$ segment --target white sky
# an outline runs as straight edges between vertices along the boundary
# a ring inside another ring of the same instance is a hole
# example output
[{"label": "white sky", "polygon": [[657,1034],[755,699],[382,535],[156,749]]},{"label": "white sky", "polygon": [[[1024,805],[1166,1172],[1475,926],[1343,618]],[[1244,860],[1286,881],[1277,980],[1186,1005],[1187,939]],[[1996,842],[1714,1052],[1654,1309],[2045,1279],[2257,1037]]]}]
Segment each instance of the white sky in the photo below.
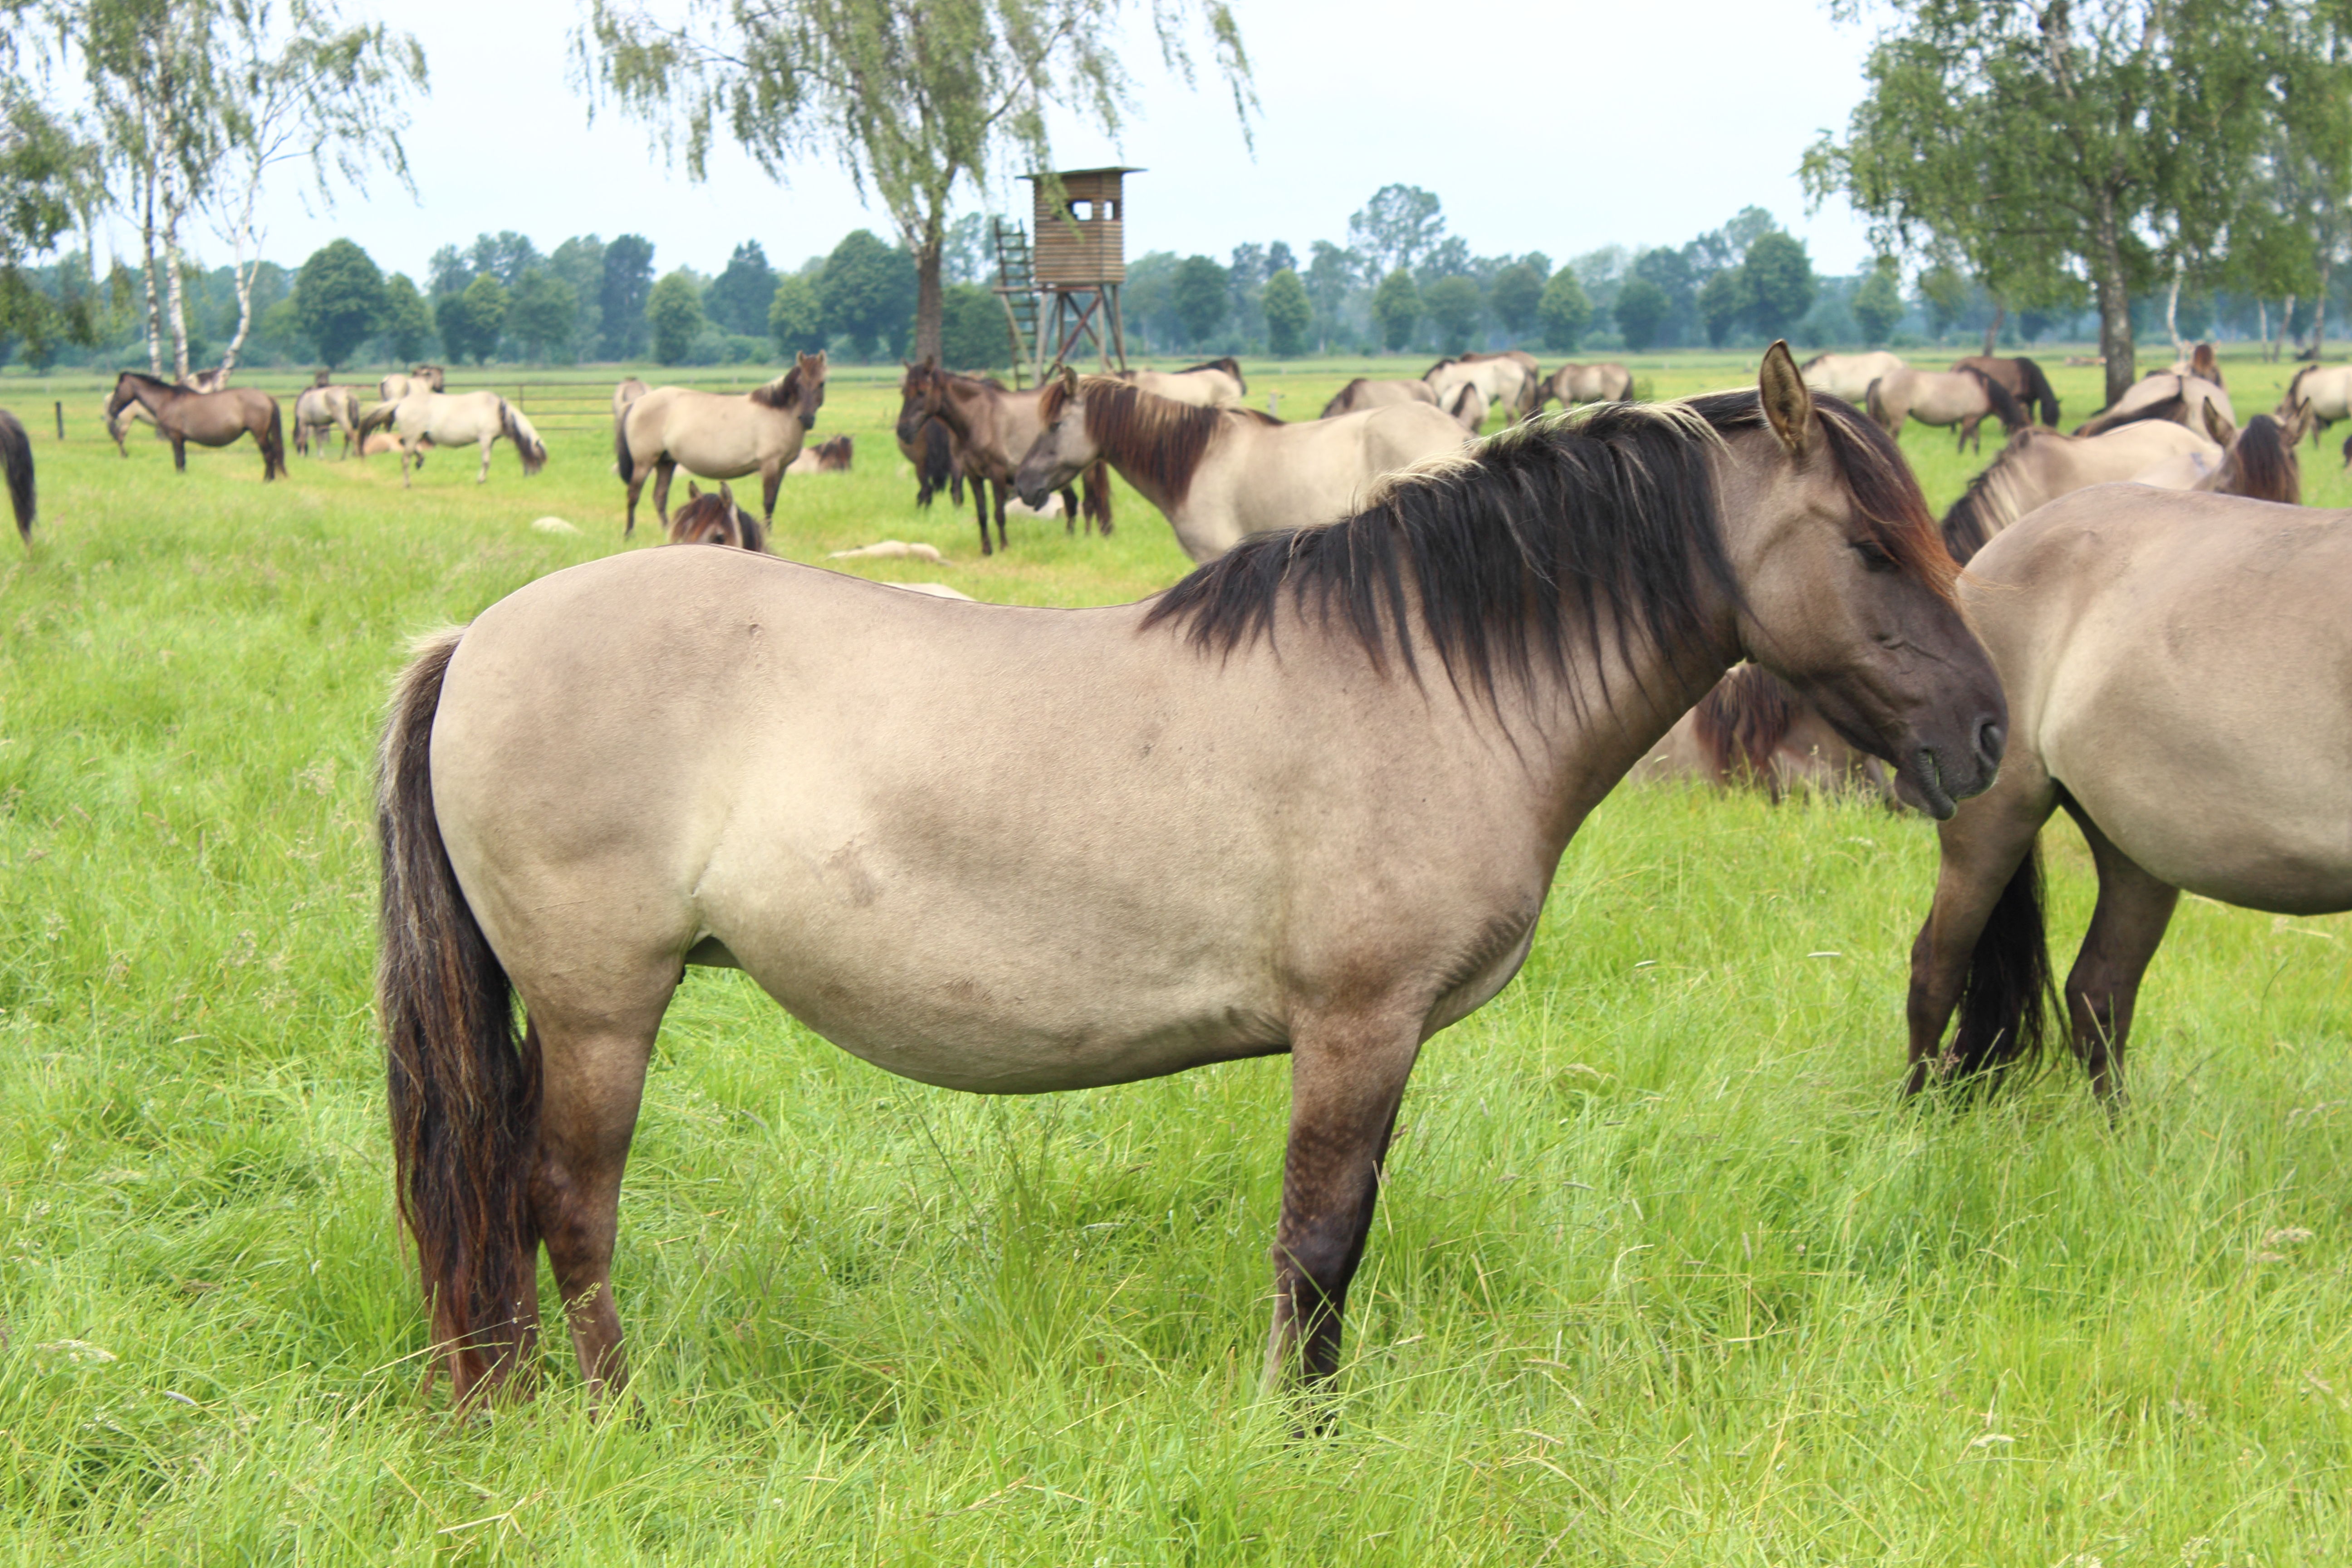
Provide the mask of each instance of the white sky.
[{"label": "white sky", "polygon": [[[1118,142],[1071,126],[1055,135],[1056,162],[1068,168],[1117,161],[1148,166],[1129,185],[1129,255],[1163,249],[1224,257],[1239,242],[1344,240],[1348,216],[1384,183],[1418,184],[1441,196],[1451,227],[1480,255],[1542,249],[1557,262],[1604,244],[1678,244],[1755,202],[1810,243],[1817,268],[1853,271],[1868,256],[1862,224],[1839,202],[1809,217],[1793,170],[1821,130],[1842,130],[1859,92],[1866,29],[1832,25],[1824,5],[1802,0],[1664,5],[1591,0],[1444,6],[1411,0],[1235,0],[1263,107],[1253,160],[1213,71],[1191,90],[1162,68],[1146,28],[1127,58],[1137,85],[1135,110]],[[566,37],[581,16],[572,0],[406,0],[396,20],[424,43],[434,83],[406,138],[418,194],[415,203],[387,177],[321,211],[306,213],[290,173],[269,196],[264,254],[289,267],[338,234],[355,238],[386,268],[421,277],[431,251],[485,231],[520,229],[544,252],[572,234],[640,232],[655,240],[657,272],[683,264],[715,272],[739,240],[758,238],[773,264],[791,268],[861,225],[891,237],[886,215],[865,207],[839,169],[811,163],[780,188],[732,152],[717,157],[705,185],[666,165],[646,132],[606,109],[593,122],[567,79]],[[101,261],[110,241],[129,258],[136,236],[119,217],[100,231]],[[226,260],[226,246],[200,235],[196,246],[208,265]],[[999,210],[1020,210],[1024,197],[998,195]]]}]

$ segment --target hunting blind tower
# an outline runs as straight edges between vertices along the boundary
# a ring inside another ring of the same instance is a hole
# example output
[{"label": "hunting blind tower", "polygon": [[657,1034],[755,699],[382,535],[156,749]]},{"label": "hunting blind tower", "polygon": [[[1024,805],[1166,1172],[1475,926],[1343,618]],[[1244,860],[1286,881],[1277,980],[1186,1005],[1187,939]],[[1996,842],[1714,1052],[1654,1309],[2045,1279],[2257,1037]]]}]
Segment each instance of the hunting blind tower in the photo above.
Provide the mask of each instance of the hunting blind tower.
[{"label": "hunting blind tower", "polygon": [[1123,239],[1123,176],[1140,169],[1122,166],[1024,175],[1033,185],[1033,247],[1019,226],[996,222],[994,236],[1001,268],[996,291],[1005,307],[1017,373],[1025,365],[1041,383],[1049,366],[1066,362],[1083,341],[1091,342],[1105,369],[1126,367],[1119,292],[1124,280]]}]

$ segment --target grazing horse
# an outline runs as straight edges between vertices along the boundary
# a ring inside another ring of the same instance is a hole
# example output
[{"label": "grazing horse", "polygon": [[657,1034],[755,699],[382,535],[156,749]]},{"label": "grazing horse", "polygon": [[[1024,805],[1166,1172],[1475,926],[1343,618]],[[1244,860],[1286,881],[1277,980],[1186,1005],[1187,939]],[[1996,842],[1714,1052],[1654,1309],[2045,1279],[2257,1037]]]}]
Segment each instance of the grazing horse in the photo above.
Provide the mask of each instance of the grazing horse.
[{"label": "grazing horse", "polygon": [[2326,366],[2313,364],[2298,369],[2273,416],[2283,425],[2300,409],[2308,409],[2309,430],[2315,442],[2335,422],[2352,417],[2352,365]]},{"label": "grazing horse", "polygon": [[446,372],[442,366],[419,363],[409,374],[393,373],[383,378],[377,385],[379,402],[389,404],[399,402],[412,392],[420,389],[440,392],[446,391]]},{"label": "grazing horse", "polygon": [[22,542],[29,552],[31,533],[37,516],[36,476],[31,439],[24,425],[12,412],[0,407],[0,474],[4,477],[16,522]]},{"label": "grazing horse", "polygon": [[2037,361],[2022,356],[1974,355],[1963,358],[1953,364],[1953,372],[1972,370],[1983,374],[2002,387],[2045,426],[2056,427],[2061,418],[2060,402]]},{"label": "grazing horse", "polygon": [[1256,532],[1337,521],[1360,507],[1378,478],[1429,458],[1459,453],[1466,434],[1452,415],[1423,405],[1404,405],[1318,421],[1286,424],[1251,409],[1209,410],[1171,403],[1110,378],[1077,375],[1068,369],[1045,386],[1037,412],[1045,427],[1020,465],[1013,485],[1027,504],[1040,506],[1048,493],[1097,462],[1106,462],[1166,516],[1185,552],[1196,563],[1214,561]]},{"label": "grazing horse", "polygon": [[1437,406],[1440,399],[1429,383],[1423,380],[1387,379],[1376,380],[1358,376],[1342,388],[1326,405],[1318,417],[1324,419],[1411,403]]},{"label": "grazing horse", "polygon": [[1246,395],[1246,384],[1237,359],[1227,356],[1173,372],[1134,370],[1118,372],[1118,379],[1129,381],[1147,392],[1192,405],[1222,408],[1240,406]]},{"label": "grazing horse", "polygon": [[1634,382],[1629,368],[1612,361],[1589,363],[1570,363],[1562,365],[1541,383],[1536,403],[1538,409],[1556,400],[1567,408],[1586,403],[1632,400]]},{"label": "grazing horse", "polygon": [[2007,434],[2013,437],[2032,424],[2023,408],[2008,390],[1985,374],[1972,368],[1950,373],[1927,372],[1906,366],[1870,384],[1864,398],[1869,415],[1896,437],[1908,418],[1934,426],[1958,426],[1956,452],[1973,443],[1981,450],[1980,425],[1988,415],[1999,417]]},{"label": "grazing horse", "polygon": [[342,457],[350,457],[360,416],[360,388],[321,382],[303,390],[296,398],[293,422],[295,448],[298,454],[310,454],[314,430],[321,433],[316,456],[325,458],[323,431],[340,427],[343,440]]},{"label": "grazing horse", "polygon": [[1423,380],[1431,385],[1442,407],[1454,408],[1456,389],[1465,384],[1476,386],[1487,405],[1503,407],[1513,421],[1531,416],[1538,407],[1541,381],[1534,357],[1519,350],[1493,354],[1471,353],[1442,359],[1423,373]]},{"label": "grazing horse", "polygon": [[730,486],[723,481],[716,493],[704,493],[690,479],[688,486],[689,499],[667,521],[667,544],[710,544],[730,546],[762,554],[767,552],[766,535],[758,521],[736,503]]},{"label": "grazing horse", "polygon": [[667,525],[667,493],[677,468],[707,479],[730,479],[758,472],[762,481],[762,523],[772,530],[779,489],[788,467],[800,453],[825,397],[826,355],[821,349],[816,354],[797,353],[794,366],[771,384],[742,395],[709,394],[678,386],[657,387],[629,404],[615,424],[616,470],[626,485],[625,538],[633,532],[635,508],[647,477],[655,477],[654,502],[657,517]]},{"label": "grazing horse", "polygon": [[426,445],[446,447],[478,444],[481,457],[477,484],[487,482],[492,447],[502,436],[515,445],[525,476],[536,475],[546,463],[547,449],[524,415],[499,395],[487,390],[454,395],[431,391],[419,383],[399,403],[370,408],[358,428],[362,441],[374,431],[389,426],[399,439],[404,489],[411,485],[411,463],[422,463],[418,448]]},{"label": "grazing horse", "polygon": [[224,447],[250,433],[265,458],[265,483],[287,472],[280,409],[276,398],[248,387],[200,393],[139,372],[122,371],[104,412],[110,422],[134,400],[148,413],[173,448],[175,471],[185,473],[185,445],[192,441],[207,447]]},{"label": "grazing horse", "polygon": [[[2063,997],[2073,1048],[2103,1100],[2119,1105],[2137,991],[2183,889],[2225,904],[2297,916],[2352,910],[2352,837],[2345,833],[2344,759],[2352,747],[2343,682],[2352,642],[2342,605],[2352,596],[2352,512],[2292,508],[2233,498],[2106,485],[2055,501],[1993,540],[1969,564],[1960,595],[2013,702],[2011,751],[1993,789],[1940,825],[1941,864],[1931,909],[1912,952],[1908,1086],[2032,1065],[2045,1041],[2052,980],[2035,840],[2053,810],[2065,808],[2088,841],[2100,890]],[[1957,1005],[1960,1023],[1948,1046],[1943,1033]]]},{"label": "grazing horse", "polygon": [[119,455],[127,459],[127,436],[131,427],[138,423],[147,423],[161,438],[161,429],[155,426],[153,417],[143,405],[134,401],[105,418],[108,435],[117,442]]},{"label": "grazing horse", "polygon": [[1893,785],[1882,763],[1841,737],[1822,715],[1760,664],[1735,666],[1643,759],[1627,777],[1641,781],[1692,779],[1724,787],[1759,787],[1776,803],[1798,789],[1831,793],[1861,789],[1894,804]]},{"label": "grazing horse", "polygon": [[1859,354],[1822,353],[1805,363],[1801,369],[1810,388],[1834,395],[1859,405],[1865,400],[1870,384],[1908,368],[1906,361],[1890,352],[1875,351]]},{"label": "grazing horse", "polygon": [[2093,485],[2134,480],[2173,463],[2191,465],[2192,479],[2219,463],[2222,449],[2204,436],[2179,425],[2159,421],[2126,425],[2096,437],[2070,436],[2041,427],[2025,430],[1976,476],[1944,517],[1940,527],[1952,558],[1965,564],[1988,541],[2023,516],[2062,496]]},{"label": "grazing horse", "polygon": [[787,468],[788,473],[824,473],[850,471],[854,456],[854,441],[851,436],[845,434],[810,447],[806,446]]},{"label": "grazing horse", "polygon": [[2098,435],[2128,424],[2146,421],[2170,421],[2197,430],[2202,426],[2204,406],[2214,405],[2231,425],[2236,425],[2234,411],[2226,393],[2218,385],[2202,378],[2167,372],[2147,375],[2133,384],[2119,400],[2075,429],[2077,436]]},{"label": "grazing horse", "polygon": [[1482,430],[1489,411],[1489,402],[1475,382],[1463,381],[1454,392],[1445,410],[1469,433],[1475,436]]},{"label": "grazing horse", "polygon": [[970,1092],[1036,1093],[1136,1080],[1242,1058],[1288,1053],[1292,1092],[1265,1376],[1319,1388],[1339,1369],[1345,1297],[1364,1249],[1402,1093],[1425,1042],[1496,995],[1526,959],[1564,848],[1591,809],[1732,662],[1752,656],[1894,767],[1906,797],[1942,817],[1992,780],[2007,715],[1999,681],[1950,601],[1952,568],[1900,451],[1846,405],[1812,402],[1778,344],[1756,389],[1515,427],[1457,458],[1389,478],[1352,519],[1260,537],[1142,604],[1058,611],[946,601],[740,551],[631,551],[541,577],[420,648],[398,683],[381,752],[382,945],[379,975],[397,1195],[457,1401],[469,1405],[531,1367],[543,1244],[592,1398],[608,1401],[626,1373],[612,1273],[622,1178],[658,1026],[688,963],[739,967],[816,1033],[892,1073]]},{"label": "grazing horse", "polygon": [[[1013,487],[1014,473],[1044,426],[1038,411],[1045,388],[1012,392],[995,381],[943,371],[929,361],[906,366],[901,385],[902,405],[895,429],[902,449],[911,446],[929,423],[938,422],[949,429],[973,491],[983,556],[992,552],[988,534],[992,486],[997,548],[1004,546],[1006,505]],[[1100,464],[1088,465],[1083,476],[1084,498],[1071,488],[1076,473],[1058,482],[1066,532],[1074,531],[1082,514],[1090,529],[1097,524],[1106,537],[1112,531],[1110,488]],[[1028,504],[1042,507],[1042,494]]]}]

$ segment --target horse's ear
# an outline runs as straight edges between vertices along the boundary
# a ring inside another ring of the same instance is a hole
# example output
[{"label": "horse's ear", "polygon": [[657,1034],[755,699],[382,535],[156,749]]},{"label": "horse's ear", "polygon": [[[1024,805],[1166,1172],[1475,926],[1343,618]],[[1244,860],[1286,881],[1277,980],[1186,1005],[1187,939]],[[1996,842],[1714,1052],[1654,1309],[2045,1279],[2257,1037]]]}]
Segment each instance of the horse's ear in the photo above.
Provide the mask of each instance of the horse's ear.
[{"label": "horse's ear", "polygon": [[1065,397],[1076,397],[1078,391],[1078,378],[1074,367],[1065,363],[1060,368],[1060,381]]},{"label": "horse's ear", "polygon": [[690,479],[688,487],[689,494],[689,499],[699,499],[702,494],[697,482]]},{"label": "horse's ear", "polygon": [[719,486],[718,494],[723,504],[730,510],[735,502],[731,491],[731,486],[723,480]]},{"label": "horse's ear", "polygon": [[1768,421],[1790,458],[1801,459],[1806,454],[1814,410],[1811,397],[1785,340],[1776,340],[1763,357],[1759,372],[1759,400]]},{"label": "horse's ear", "polygon": [[2208,401],[2202,404],[2203,420],[2207,432],[2215,442],[2226,448],[2235,441],[2237,432],[2221,414],[2217,404]]},{"label": "horse's ear", "polygon": [[2293,413],[2282,430],[2282,440],[2291,451],[2309,431],[2312,421],[2312,402],[2306,398],[2296,401]]}]

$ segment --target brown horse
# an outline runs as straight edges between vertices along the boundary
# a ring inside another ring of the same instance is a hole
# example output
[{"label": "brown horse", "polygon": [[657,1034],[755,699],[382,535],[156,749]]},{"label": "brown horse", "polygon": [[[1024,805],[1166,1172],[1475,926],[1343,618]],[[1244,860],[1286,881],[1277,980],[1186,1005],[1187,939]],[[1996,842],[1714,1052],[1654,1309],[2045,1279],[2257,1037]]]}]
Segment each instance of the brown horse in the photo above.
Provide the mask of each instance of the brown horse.
[{"label": "brown horse", "polygon": [[2044,426],[2055,428],[2060,421],[2060,403],[2044,373],[2034,360],[2022,356],[1974,355],[1955,362],[1952,371],[1975,371],[2001,386]]},{"label": "brown horse", "polygon": [[761,553],[767,552],[767,540],[760,521],[736,503],[730,486],[722,481],[716,493],[703,493],[693,480],[688,481],[689,500],[667,521],[667,544],[710,544],[730,546]]},{"label": "brown horse", "polygon": [[2170,368],[2174,374],[2190,375],[2202,379],[2218,387],[2226,385],[2212,343],[2201,341],[2183,358],[2176,362]]},{"label": "brown horse", "polygon": [[1883,763],[1841,736],[1821,713],[1760,664],[1735,666],[1648,753],[1628,777],[1645,781],[1693,779],[1721,786],[1761,788],[1776,803],[1798,789],[1827,793],[1863,791],[1895,805],[1893,786]]},{"label": "brown horse", "polygon": [[265,458],[265,482],[288,472],[279,405],[275,398],[248,387],[201,394],[142,373],[121,372],[105,409],[110,421],[134,400],[153,418],[161,434],[172,444],[175,471],[185,473],[185,445],[192,441],[207,447],[224,447],[249,433]]},{"label": "brown horse", "polygon": [[[902,405],[895,430],[902,449],[912,446],[929,422],[938,421],[951,434],[974,494],[983,556],[992,552],[988,532],[992,489],[997,548],[1005,545],[1005,507],[1013,491],[1013,474],[1045,426],[1037,411],[1045,388],[1013,392],[991,378],[974,377],[944,371],[929,362],[906,366],[901,386]],[[1074,478],[1084,485],[1084,499],[1067,483],[1055,487],[1063,500],[1066,532],[1073,532],[1082,514],[1090,531],[1097,525],[1107,537],[1112,531],[1110,490],[1106,468],[1097,462]],[[1042,494],[1030,504],[1043,506]]]},{"label": "brown horse", "polygon": [[31,438],[22,423],[9,410],[0,409],[0,473],[4,475],[20,539],[28,551],[37,511],[36,479]]},{"label": "brown horse", "polygon": [[950,493],[953,505],[960,510],[964,499],[965,471],[961,452],[952,433],[943,422],[934,419],[926,421],[912,440],[897,437],[898,447],[914,469],[918,481],[917,506],[928,510],[936,494],[944,489]]},{"label": "brown horse", "polygon": [[605,1400],[626,1373],[612,1276],[622,1179],[659,1026],[689,963],[738,967],[817,1033],[889,1072],[963,1091],[1032,1094],[1113,1084],[1274,1053],[1290,1056],[1289,1138],[1275,1237],[1268,1384],[1321,1385],[1339,1371],[1345,1299],[1367,1244],[1402,1095],[1427,1042],[1495,997],[1526,960],[1568,842],[1628,768],[1741,656],[1757,658],[1895,770],[1906,797],[1943,816],[1992,782],[2007,715],[1999,680],[1950,600],[1953,569],[1901,453],[1847,405],[1811,400],[1784,346],[1774,345],[1756,389],[1513,427],[1458,458],[1388,477],[1354,517],[1258,537],[1142,604],[1055,611],[949,601],[732,550],[632,551],[545,575],[421,647],[397,686],[380,754],[381,1017],[399,1210],[415,1239],[431,1330],[462,1403],[532,1365],[543,1245],[592,1396]]}]

